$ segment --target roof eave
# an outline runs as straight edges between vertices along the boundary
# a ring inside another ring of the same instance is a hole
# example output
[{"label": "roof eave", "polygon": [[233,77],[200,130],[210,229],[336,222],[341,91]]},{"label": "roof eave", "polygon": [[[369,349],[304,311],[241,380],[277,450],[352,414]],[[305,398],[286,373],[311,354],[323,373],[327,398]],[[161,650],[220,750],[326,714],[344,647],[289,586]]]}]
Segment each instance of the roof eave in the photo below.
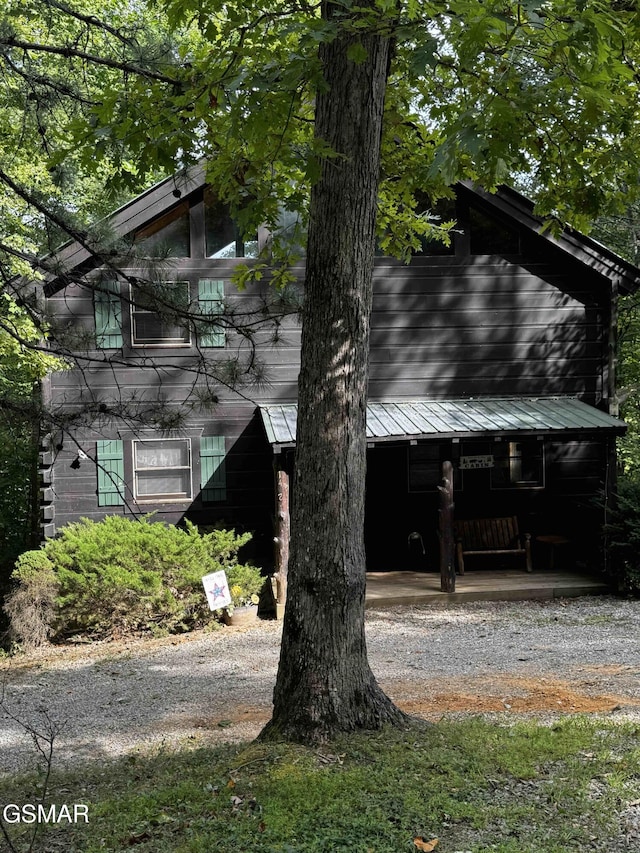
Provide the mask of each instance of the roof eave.
[{"label": "roof eave", "polygon": [[459,181],[459,186],[479,199],[487,206],[513,219],[537,237],[558,249],[616,286],[621,293],[634,293],[640,286],[640,269],[595,240],[568,225],[564,227],[560,237],[553,236],[546,221],[533,213],[533,203],[515,190],[507,186],[499,188],[496,193],[489,193],[469,180]]}]

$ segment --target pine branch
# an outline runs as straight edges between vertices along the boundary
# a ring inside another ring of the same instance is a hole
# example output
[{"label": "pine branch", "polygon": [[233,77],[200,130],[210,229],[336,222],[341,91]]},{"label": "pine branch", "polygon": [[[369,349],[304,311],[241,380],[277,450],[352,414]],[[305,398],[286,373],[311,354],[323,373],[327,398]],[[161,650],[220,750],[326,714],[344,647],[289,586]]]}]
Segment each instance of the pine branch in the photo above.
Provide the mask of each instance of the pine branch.
[{"label": "pine branch", "polygon": [[70,46],[57,46],[23,41],[10,34],[0,38],[0,46],[11,47],[21,49],[27,52],[41,52],[48,53],[66,58],[77,58],[94,65],[109,67],[118,71],[129,73],[176,87],[180,82],[177,78],[168,76],[143,67],[134,63],[88,53]]}]

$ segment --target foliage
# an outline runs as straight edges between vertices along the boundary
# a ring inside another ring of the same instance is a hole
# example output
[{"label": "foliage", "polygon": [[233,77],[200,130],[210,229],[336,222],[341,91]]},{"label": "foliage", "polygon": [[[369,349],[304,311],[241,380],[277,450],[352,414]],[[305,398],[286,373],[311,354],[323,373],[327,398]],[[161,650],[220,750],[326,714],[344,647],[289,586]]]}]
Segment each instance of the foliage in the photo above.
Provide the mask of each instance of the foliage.
[{"label": "foliage", "polygon": [[0,293],[0,555],[0,585],[4,571],[8,572],[18,554],[32,543],[35,472],[37,459],[40,404],[38,397],[38,381],[50,371],[64,368],[64,362],[40,347],[41,332],[34,323],[24,307],[19,307],[7,293]]},{"label": "foliage", "polygon": [[256,573],[252,566],[244,565],[246,566],[236,566],[227,576],[229,583],[229,589],[232,599],[233,606],[237,607],[252,604],[258,605],[259,595],[265,580]]},{"label": "foliage", "polygon": [[[340,155],[313,134],[315,94],[324,86],[317,47],[333,40],[341,27],[353,38],[349,56],[355,64],[367,58],[359,34],[378,29],[394,32],[396,46],[386,106],[379,222],[380,239],[386,250],[407,259],[409,246],[426,233],[446,238],[446,229],[430,218],[424,193],[437,200],[458,178],[472,178],[490,188],[516,175],[537,185],[539,208],[586,226],[600,212],[617,213],[637,195],[638,14],[597,0],[565,0],[550,7],[497,0],[479,4],[473,0],[389,3],[379,0],[355,16],[321,17],[316,6],[274,0],[262,5],[207,0],[168,0],[149,11],[142,5],[113,0],[97,8],[92,0],[71,6],[39,0],[9,3],[0,31],[5,88],[0,100],[0,128],[13,158],[5,165],[4,212],[16,247],[5,246],[5,261],[28,266],[44,243],[56,242],[66,224],[72,237],[124,193],[137,192],[150,177],[207,158],[210,178],[221,198],[230,202],[245,233],[266,222],[275,233],[271,259],[278,271],[301,236],[308,214],[309,187],[319,178],[322,160],[340,161]],[[297,228],[282,231],[283,209],[297,219]],[[99,235],[86,232],[86,241],[99,251]]]},{"label": "foliage", "polygon": [[612,561],[613,578],[620,592],[640,596],[640,478],[636,473],[632,476],[621,478],[618,484],[616,508],[611,511],[610,520],[605,529],[609,542]]},{"label": "foliage", "polygon": [[231,584],[239,584],[252,590],[262,584],[259,568],[238,563],[237,551],[252,538],[250,534],[236,535],[233,530],[215,530],[203,535],[190,523],[183,529],[146,519],[133,521],[120,516],[109,516],[99,523],[86,519],[61,528],[58,537],[47,542],[42,552],[29,552],[19,559],[14,577],[19,586],[12,596],[12,624],[21,617],[22,610],[16,616],[17,602],[28,602],[54,577],[57,588],[56,606],[49,623],[54,637],[61,638],[80,633],[101,637],[134,633],[155,633],[180,632],[210,622],[211,615],[207,607],[201,581],[203,575],[224,569]]},{"label": "foliage", "polygon": [[5,598],[4,609],[9,619],[9,640],[11,644],[18,644],[24,651],[44,645],[52,634],[54,621],[56,617],[56,600],[60,586],[53,569],[53,564],[41,549],[24,552],[17,560],[14,575],[17,585]]},{"label": "foliage", "polygon": [[[640,471],[640,313],[637,293],[619,298],[618,344],[618,360],[616,372],[617,395],[620,406],[620,414],[628,425],[628,432],[618,440],[618,459],[626,475],[637,475]],[[593,227],[594,236],[632,263],[638,264],[640,260],[640,203],[632,202],[621,212],[598,218]]]},{"label": "foliage", "polygon": [[[421,729],[344,737],[319,749],[278,744],[232,744],[213,749],[160,752],[150,757],[134,753],[121,761],[54,774],[50,795],[53,802],[89,802],[89,823],[51,828],[46,840],[83,853],[136,849],[143,853],[195,853],[202,850],[307,853],[397,853],[416,849],[414,838],[440,839],[435,852],[580,853],[586,849],[625,850],[621,813],[637,799],[638,725],[575,717],[548,725],[531,721],[500,725],[480,719],[441,722]],[[2,801],[21,804],[32,796],[32,780],[12,777],[0,783]]]}]

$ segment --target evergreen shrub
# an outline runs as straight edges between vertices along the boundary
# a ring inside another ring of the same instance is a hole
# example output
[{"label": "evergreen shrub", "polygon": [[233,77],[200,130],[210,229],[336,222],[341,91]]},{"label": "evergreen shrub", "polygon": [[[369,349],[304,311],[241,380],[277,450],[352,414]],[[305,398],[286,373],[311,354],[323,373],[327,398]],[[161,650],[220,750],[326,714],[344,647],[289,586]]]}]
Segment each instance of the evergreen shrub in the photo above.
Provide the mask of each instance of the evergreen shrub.
[{"label": "evergreen shrub", "polygon": [[605,529],[609,542],[613,579],[620,593],[636,596],[640,596],[640,475],[619,480],[617,491],[617,507],[610,513],[610,520]]},{"label": "evergreen shrub", "polygon": [[251,539],[251,534],[236,535],[234,530],[216,529],[202,535],[194,524],[186,522],[185,530],[148,519],[137,521],[111,515],[98,523],[85,518],[62,528],[57,538],[48,541],[41,551],[28,552],[18,561],[13,577],[18,584],[13,596],[22,590],[31,589],[43,578],[56,581],[55,608],[49,619],[49,631],[56,640],[81,633],[96,638],[149,633],[157,635],[181,632],[210,623],[212,619],[201,582],[202,575],[224,569],[230,585],[240,584],[251,593],[259,591],[263,582],[259,568],[238,563],[238,550]]},{"label": "evergreen shrub", "polygon": [[51,561],[43,551],[25,551],[17,560],[13,575],[18,585],[5,597],[4,610],[9,620],[9,640],[12,645],[17,645],[26,651],[44,645],[52,634],[56,613],[56,600],[59,586]]}]

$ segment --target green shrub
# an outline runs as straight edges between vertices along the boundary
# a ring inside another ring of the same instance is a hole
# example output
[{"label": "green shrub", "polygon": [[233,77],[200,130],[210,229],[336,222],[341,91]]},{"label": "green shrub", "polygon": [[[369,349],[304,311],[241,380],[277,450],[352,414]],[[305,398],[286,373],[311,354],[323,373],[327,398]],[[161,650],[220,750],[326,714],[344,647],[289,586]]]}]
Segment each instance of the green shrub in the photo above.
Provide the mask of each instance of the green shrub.
[{"label": "green shrub", "polygon": [[640,592],[640,477],[620,479],[617,491],[617,508],[611,511],[610,520],[605,529],[608,538],[611,558],[611,574],[619,592],[639,596]]},{"label": "green shrub", "polygon": [[[121,516],[111,516],[98,523],[84,518],[61,529],[57,538],[46,543],[42,552],[27,552],[43,555],[57,584],[55,613],[49,622],[56,638],[81,633],[96,637],[116,636],[134,633],[176,633],[206,624],[212,619],[201,582],[202,575],[225,569],[230,583],[251,584],[259,589],[263,581],[258,568],[238,563],[237,552],[251,538],[250,534],[236,535],[233,530],[215,530],[203,535],[189,522],[184,529],[149,520],[132,521]],[[19,583],[18,590],[25,585],[28,559],[13,572]]]}]

